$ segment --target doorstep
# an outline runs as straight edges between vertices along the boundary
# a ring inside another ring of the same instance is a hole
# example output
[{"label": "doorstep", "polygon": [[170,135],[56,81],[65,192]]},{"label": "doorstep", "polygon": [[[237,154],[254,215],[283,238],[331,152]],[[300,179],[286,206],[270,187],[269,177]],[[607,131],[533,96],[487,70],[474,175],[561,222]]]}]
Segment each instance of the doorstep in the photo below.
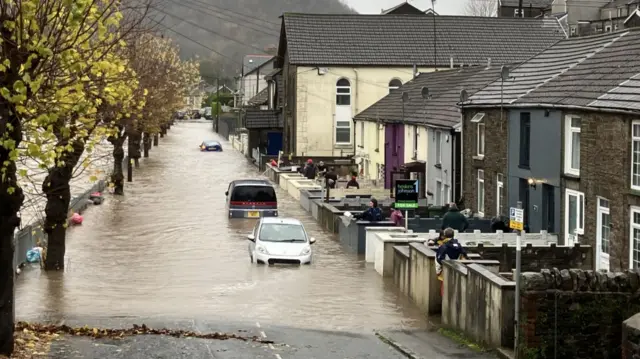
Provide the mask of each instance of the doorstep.
[{"label": "doorstep", "polygon": [[461,358],[470,359],[495,359],[495,355],[488,353],[482,353],[476,352],[457,343],[435,331],[423,330],[393,330],[389,331],[380,331],[375,334],[383,341],[392,346],[406,356],[413,359],[457,359]]}]

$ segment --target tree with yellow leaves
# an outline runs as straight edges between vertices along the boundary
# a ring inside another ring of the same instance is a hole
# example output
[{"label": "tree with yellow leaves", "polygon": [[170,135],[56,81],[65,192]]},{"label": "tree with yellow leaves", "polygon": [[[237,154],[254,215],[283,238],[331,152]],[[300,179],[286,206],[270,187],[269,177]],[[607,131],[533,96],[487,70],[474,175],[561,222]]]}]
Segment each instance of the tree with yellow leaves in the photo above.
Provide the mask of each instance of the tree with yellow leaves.
[{"label": "tree with yellow leaves", "polygon": [[[92,140],[108,134],[112,119],[107,119],[109,106],[131,103],[137,82],[120,48],[126,45],[124,36],[137,28],[149,7],[144,7],[139,18],[123,22],[119,0],[5,0],[0,2],[0,176],[0,279],[0,355],[10,355],[13,349],[14,299],[13,234],[20,221],[18,213],[24,199],[24,194],[17,181],[16,161],[22,154],[40,159],[49,172],[42,188],[48,198],[45,227],[48,237],[47,268],[62,268],[64,261],[64,239],[70,195],[69,182],[73,169],[78,163],[84,150]],[[21,143],[25,132],[30,136],[29,145],[22,147]]]}]

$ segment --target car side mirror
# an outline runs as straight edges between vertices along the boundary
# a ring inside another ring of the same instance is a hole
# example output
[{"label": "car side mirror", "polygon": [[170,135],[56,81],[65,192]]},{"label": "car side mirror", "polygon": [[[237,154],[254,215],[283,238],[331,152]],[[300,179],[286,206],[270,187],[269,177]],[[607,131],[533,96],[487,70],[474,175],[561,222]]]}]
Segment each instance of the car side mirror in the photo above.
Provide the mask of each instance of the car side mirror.
[{"label": "car side mirror", "polygon": [[228,196],[229,192],[227,190],[225,193],[225,196]]},{"label": "car side mirror", "polygon": [[314,244],[316,241],[316,239],[312,237],[309,239],[309,243],[312,244]]},{"label": "car side mirror", "polygon": [[247,237],[247,239],[253,242],[255,242],[255,236],[253,234],[249,234]]}]

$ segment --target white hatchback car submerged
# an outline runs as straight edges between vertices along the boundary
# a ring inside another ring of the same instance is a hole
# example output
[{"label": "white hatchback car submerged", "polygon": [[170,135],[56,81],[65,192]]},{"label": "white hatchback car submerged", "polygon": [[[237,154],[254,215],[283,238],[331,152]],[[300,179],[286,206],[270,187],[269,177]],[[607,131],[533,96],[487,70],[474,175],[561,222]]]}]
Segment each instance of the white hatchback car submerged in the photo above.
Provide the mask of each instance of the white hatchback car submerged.
[{"label": "white hatchback car submerged", "polygon": [[263,217],[259,220],[252,233],[248,235],[249,245],[249,253],[252,264],[254,262],[266,264],[282,263],[299,264],[310,264],[312,260],[312,252],[311,245],[315,243],[315,239],[308,237],[307,233],[303,225],[299,220],[291,218]]}]

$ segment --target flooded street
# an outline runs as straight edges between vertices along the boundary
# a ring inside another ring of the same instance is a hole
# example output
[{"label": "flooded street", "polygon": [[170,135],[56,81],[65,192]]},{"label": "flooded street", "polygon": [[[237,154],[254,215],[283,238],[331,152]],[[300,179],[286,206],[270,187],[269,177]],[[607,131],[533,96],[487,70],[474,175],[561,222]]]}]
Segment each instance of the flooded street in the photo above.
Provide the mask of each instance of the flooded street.
[{"label": "flooded street", "polygon": [[278,191],[280,215],[300,218],[317,242],[314,246],[314,263],[309,266],[295,267],[254,265],[249,261],[247,236],[256,220],[230,220],[225,209],[225,192],[231,179],[260,177],[256,169],[226,141],[222,141],[225,153],[201,153],[197,147],[203,139],[220,139],[211,130],[211,122],[177,124],[134,172],[134,182],[126,184],[124,198],[108,196],[103,205],[87,209],[83,225],[69,230],[67,240],[67,260],[65,273],[45,273],[35,269],[25,270],[18,279],[16,301],[17,319],[62,318],[69,316],[110,316],[200,318],[259,321],[273,324],[324,329],[361,330],[424,326],[421,314],[389,283],[385,283],[377,273],[354,255],[345,253],[333,236],[319,228],[313,218],[301,209],[300,204],[282,191]]}]

